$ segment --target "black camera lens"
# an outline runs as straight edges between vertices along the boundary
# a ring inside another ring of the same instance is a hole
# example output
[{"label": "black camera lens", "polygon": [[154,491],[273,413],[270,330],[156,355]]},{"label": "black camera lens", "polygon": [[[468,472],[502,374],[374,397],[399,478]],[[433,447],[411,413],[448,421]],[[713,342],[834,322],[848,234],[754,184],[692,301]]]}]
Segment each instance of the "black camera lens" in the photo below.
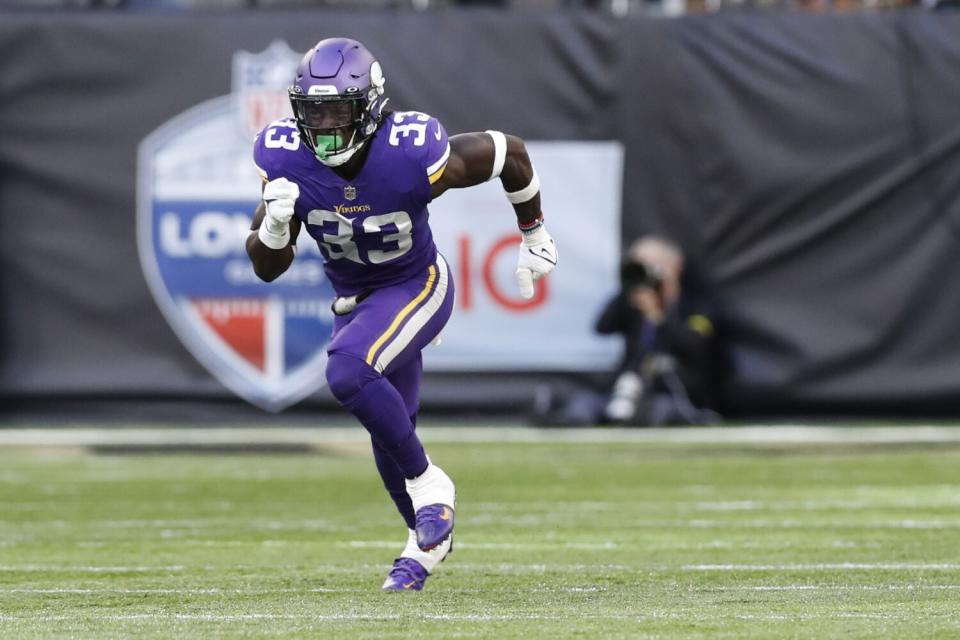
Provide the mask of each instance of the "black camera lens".
[{"label": "black camera lens", "polygon": [[660,284],[661,278],[657,272],[643,263],[629,261],[622,264],[620,272],[621,284],[624,289],[628,289],[636,287],[655,287]]}]

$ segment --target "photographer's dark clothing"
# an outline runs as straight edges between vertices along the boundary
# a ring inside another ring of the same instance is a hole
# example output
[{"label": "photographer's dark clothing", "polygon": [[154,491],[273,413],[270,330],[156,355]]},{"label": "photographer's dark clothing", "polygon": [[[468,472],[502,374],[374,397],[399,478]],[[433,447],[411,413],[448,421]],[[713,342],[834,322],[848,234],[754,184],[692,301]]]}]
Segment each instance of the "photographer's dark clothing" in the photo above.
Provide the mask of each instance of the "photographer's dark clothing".
[{"label": "photographer's dark clothing", "polygon": [[680,300],[666,310],[663,323],[658,327],[647,321],[641,311],[629,304],[629,290],[622,290],[609,302],[597,320],[596,331],[602,334],[620,334],[624,341],[624,355],[617,374],[627,371],[636,371],[646,383],[645,393],[668,391],[660,375],[663,371],[650,371],[651,356],[668,356],[658,362],[674,362],[673,370],[685,389],[691,404],[698,409],[713,409],[717,408],[718,365],[716,333],[717,315],[716,305],[711,295],[686,271],[681,284]]},{"label": "photographer's dark clothing", "polygon": [[622,336],[624,353],[620,365],[603,387],[580,388],[574,392],[559,392],[548,385],[539,390],[532,419],[541,426],[578,426],[602,424],[660,425],[709,424],[718,421],[719,390],[724,367],[717,335],[720,329],[719,306],[711,290],[688,264],[682,275],[679,300],[665,311],[663,324],[658,326],[646,321],[641,311],[630,304],[628,292],[639,284],[660,287],[658,274],[637,269],[621,269],[622,290],[608,302],[597,319],[595,330],[601,334],[617,334]]}]

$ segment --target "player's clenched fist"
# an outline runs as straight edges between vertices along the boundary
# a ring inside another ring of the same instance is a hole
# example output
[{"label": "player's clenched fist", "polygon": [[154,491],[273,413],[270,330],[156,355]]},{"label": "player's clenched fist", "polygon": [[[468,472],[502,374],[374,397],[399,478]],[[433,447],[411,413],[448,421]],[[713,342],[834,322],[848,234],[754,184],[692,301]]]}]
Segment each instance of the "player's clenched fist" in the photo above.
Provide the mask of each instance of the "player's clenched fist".
[{"label": "player's clenched fist", "polygon": [[550,273],[557,264],[558,254],[554,241],[542,224],[531,232],[524,232],[519,254],[516,276],[521,295],[528,299],[534,297],[534,282]]},{"label": "player's clenched fist", "polygon": [[261,242],[272,249],[281,249],[287,246],[290,238],[289,224],[293,215],[296,201],[299,196],[299,185],[281,177],[267,183],[264,187],[262,197],[265,208],[265,216],[258,233]]}]

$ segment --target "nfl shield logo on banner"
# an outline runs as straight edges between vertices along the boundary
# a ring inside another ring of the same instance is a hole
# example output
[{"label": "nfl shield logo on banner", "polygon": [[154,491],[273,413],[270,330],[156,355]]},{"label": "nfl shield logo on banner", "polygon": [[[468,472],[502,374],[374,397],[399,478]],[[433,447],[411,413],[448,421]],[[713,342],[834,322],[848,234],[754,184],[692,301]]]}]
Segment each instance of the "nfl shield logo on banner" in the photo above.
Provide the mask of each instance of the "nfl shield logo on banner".
[{"label": "nfl shield logo on banner", "polygon": [[256,277],[244,250],[253,212],[259,202],[261,181],[252,162],[252,133],[274,119],[290,116],[285,86],[290,85],[299,56],[279,41],[260,54],[238,52],[234,58],[233,94],[209,100],[173,118],[146,138],[139,147],[137,229],[140,258],[150,289],[168,322],[189,351],[224,385],[250,402],[270,411],[279,411],[325,385],[326,347],[331,335],[333,291],[324,274],[321,254],[307,234],[301,234],[297,259],[289,271],[268,286]]},{"label": "nfl shield logo on banner", "polygon": [[273,42],[265,51],[255,54],[244,51],[236,52],[233,59],[232,72],[232,94],[234,105],[234,111],[243,132],[252,137],[271,121],[284,117],[292,116],[287,90],[293,81],[294,71],[302,56],[291,50],[285,42],[277,40]]}]

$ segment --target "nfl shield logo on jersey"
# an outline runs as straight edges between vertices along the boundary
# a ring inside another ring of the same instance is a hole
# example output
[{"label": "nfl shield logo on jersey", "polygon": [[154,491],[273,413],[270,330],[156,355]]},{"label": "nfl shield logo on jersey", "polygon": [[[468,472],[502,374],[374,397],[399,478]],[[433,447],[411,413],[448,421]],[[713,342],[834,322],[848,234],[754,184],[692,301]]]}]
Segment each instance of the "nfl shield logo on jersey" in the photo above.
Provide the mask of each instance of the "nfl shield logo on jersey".
[{"label": "nfl shield logo on jersey", "polygon": [[349,201],[355,200],[357,196],[357,189],[352,186],[344,186],[344,198]]},{"label": "nfl shield logo on jersey", "polygon": [[244,250],[253,212],[259,201],[261,182],[252,160],[252,130],[290,113],[286,92],[299,58],[283,43],[275,43],[259,55],[239,51],[234,59],[233,94],[211,99],[173,118],[144,139],[139,148],[137,227],[139,253],[145,276],[161,311],[186,347],[214,376],[235,393],[266,410],[279,411],[325,385],[326,347],[331,335],[333,290],[325,277],[321,255],[306,233],[300,236],[297,259],[289,271],[268,286],[256,277]]}]

